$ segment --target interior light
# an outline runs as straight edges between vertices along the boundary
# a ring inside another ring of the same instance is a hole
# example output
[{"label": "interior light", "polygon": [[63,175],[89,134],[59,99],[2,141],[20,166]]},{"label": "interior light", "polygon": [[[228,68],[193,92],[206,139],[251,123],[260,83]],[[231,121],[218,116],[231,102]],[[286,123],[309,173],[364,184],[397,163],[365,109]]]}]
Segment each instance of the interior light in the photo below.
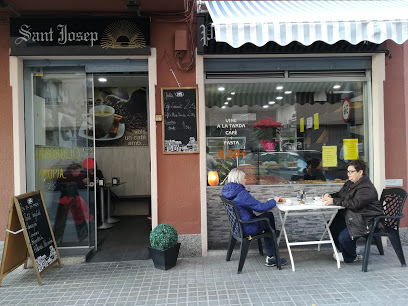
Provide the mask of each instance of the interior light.
[{"label": "interior light", "polygon": [[224,91],[226,89],[223,87],[219,87],[218,90],[220,91]]},{"label": "interior light", "polygon": [[338,89],[342,86],[339,85],[335,85],[334,84],[333,89]]},{"label": "interior light", "polygon": [[232,99],[231,97],[227,97],[227,99],[228,101]]},{"label": "interior light", "polygon": [[235,92],[231,92],[231,95],[235,95]]},{"label": "interior light", "polygon": [[279,90],[283,89],[283,86],[277,86],[276,89]]},{"label": "interior light", "polygon": [[271,105],[275,104],[275,101],[270,101],[267,103]]},{"label": "interior light", "polygon": [[102,82],[107,82],[107,79],[103,77],[101,77],[97,79],[99,80],[97,81]]},{"label": "interior light", "polygon": [[291,91],[286,91],[283,93],[287,94],[291,94],[293,92]]},{"label": "interior light", "polygon": [[276,97],[277,100],[280,100],[284,98],[281,96]]},{"label": "interior light", "polygon": [[263,108],[268,108],[270,106],[268,105],[263,105]]},{"label": "interior light", "polygon": [[223,109],[227,107],[225,105],[221,107],[223,108]]},{"label": "interior light", "polygon": [[226,105],[228,105],[229,102],[227,101],[223,103]]}]

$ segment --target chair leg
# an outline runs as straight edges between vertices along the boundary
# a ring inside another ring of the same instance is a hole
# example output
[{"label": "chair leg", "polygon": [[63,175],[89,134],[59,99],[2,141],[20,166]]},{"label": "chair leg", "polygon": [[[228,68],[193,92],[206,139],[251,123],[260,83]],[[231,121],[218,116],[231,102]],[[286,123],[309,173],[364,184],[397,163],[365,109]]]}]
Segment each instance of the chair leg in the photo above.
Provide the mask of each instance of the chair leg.
[{"label": "chair leg", "polygon": [[231,234],[230,239],[229,245],[226,258],[226,261],[230,261],[232,254],[234,248],[236,243],[236,239]]},{"label": "chair leg", "polygon": [[380,255],[384,255],[384,251],[382,242],[381,237],[381,236],[377,237],[373,237],[374,241],[375,242],[377,247],[380,254]]},{"label": "chair leg", "polygon": [[241,273],[245,262],[251,241],[247,239],[243,239],[241,243],[241,247],[240,254],[238,270],[238,274]]},{"label": "chair leg", "polygon": [[372,234],[369,234],[366,241],[366,244],[363,257],[362,270],[363,272],[367,272],[368,262],[370,252],[370,248],[372,241],[373,237]]},{"label": "chair leg", "polygon": [[406,264],[404,256],[400,238],[398,231],[394,231],[396,232],[392,232],[388,235],[392,245],[397,255],[402,267],[406,267]]},{"label": "chair leg", "polygon": [[262,239],[258,239],[258,245],[259,253],[260,255],[264,255],[263,250]]}]

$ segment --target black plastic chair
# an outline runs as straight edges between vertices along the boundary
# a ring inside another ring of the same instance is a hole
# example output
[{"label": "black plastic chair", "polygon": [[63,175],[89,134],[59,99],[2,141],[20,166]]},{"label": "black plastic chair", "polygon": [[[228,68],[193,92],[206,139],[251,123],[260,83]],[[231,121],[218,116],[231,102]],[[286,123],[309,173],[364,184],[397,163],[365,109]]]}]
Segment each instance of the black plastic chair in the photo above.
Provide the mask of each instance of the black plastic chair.
[{"label": "black plastic chair", "polygon": [[[368,261],[370,252],[370,248],[373,238],[379,251],[380,255],[384,255],[383,244],[382,246],[381,237],[385,236],[389,238],[394,249],[397,255],[402,267],[406,267],[406,264],[401,243],[399,232],[400,219],[405,216],[402,212],[408,193],[406,191],[400,188],[393,188],[389,189],[384,189],[381,196],[380,201],[383,206],[384,215],[375,218],[373,224],[373,229],[367,237],[362,267],[362,272],[367,272]],[[384,223],[380,226],[380,220]]]},{"label": "black plastic chair", "polygon": [[[281,265],[278,246],[275,231],[271,226],[268,218],[257,218],[253,220],[249,221],[244,221],[240,220],[238,211],[233,201],[227,199],[222,196],[219,196],[224,204],[228,217],[230,228],[230,233],[231,233],[228,250],[227,252],[226,261],[230,261],[233,250],[237,241],[241,242],[239,265],[238,266],[238,273],[241,273],[247,256],[250,244],[253,239],[258,239],[258,245],[259,253],[263,256],[262,238],[267,237],[273,238],[275,251],[275,255],[277,263],[277,268],[281,270]],[[257,235],[244,237],[242,226],[242,224],[254,223],[261,221],[265,221],[269,224],[270,231]]]}]

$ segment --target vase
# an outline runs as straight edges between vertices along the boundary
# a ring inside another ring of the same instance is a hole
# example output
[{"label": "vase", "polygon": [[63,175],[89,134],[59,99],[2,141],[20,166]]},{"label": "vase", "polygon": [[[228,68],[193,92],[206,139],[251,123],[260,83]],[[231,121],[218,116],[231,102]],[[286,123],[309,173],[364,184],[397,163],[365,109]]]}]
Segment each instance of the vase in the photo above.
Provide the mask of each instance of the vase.
[{"label": "vase", "polygon": [[275,142],[271,142],[270,140],[262,140],[260,141],[265,151],[274,151],[275,149]]}]

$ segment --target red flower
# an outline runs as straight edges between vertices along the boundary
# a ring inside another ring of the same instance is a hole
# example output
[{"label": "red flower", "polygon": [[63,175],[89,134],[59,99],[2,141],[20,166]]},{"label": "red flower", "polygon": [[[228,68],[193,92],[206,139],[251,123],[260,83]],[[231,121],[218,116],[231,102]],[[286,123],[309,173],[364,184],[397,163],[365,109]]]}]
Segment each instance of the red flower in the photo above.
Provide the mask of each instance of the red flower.
[{"label": "red flower", "polygon": [[269,117],[264,119],[258,121],[258,122],[254,124],[254,128],[259,128],[276,127],[282,127],[282,123],[278,122],[276,122],[273,118]]}]

